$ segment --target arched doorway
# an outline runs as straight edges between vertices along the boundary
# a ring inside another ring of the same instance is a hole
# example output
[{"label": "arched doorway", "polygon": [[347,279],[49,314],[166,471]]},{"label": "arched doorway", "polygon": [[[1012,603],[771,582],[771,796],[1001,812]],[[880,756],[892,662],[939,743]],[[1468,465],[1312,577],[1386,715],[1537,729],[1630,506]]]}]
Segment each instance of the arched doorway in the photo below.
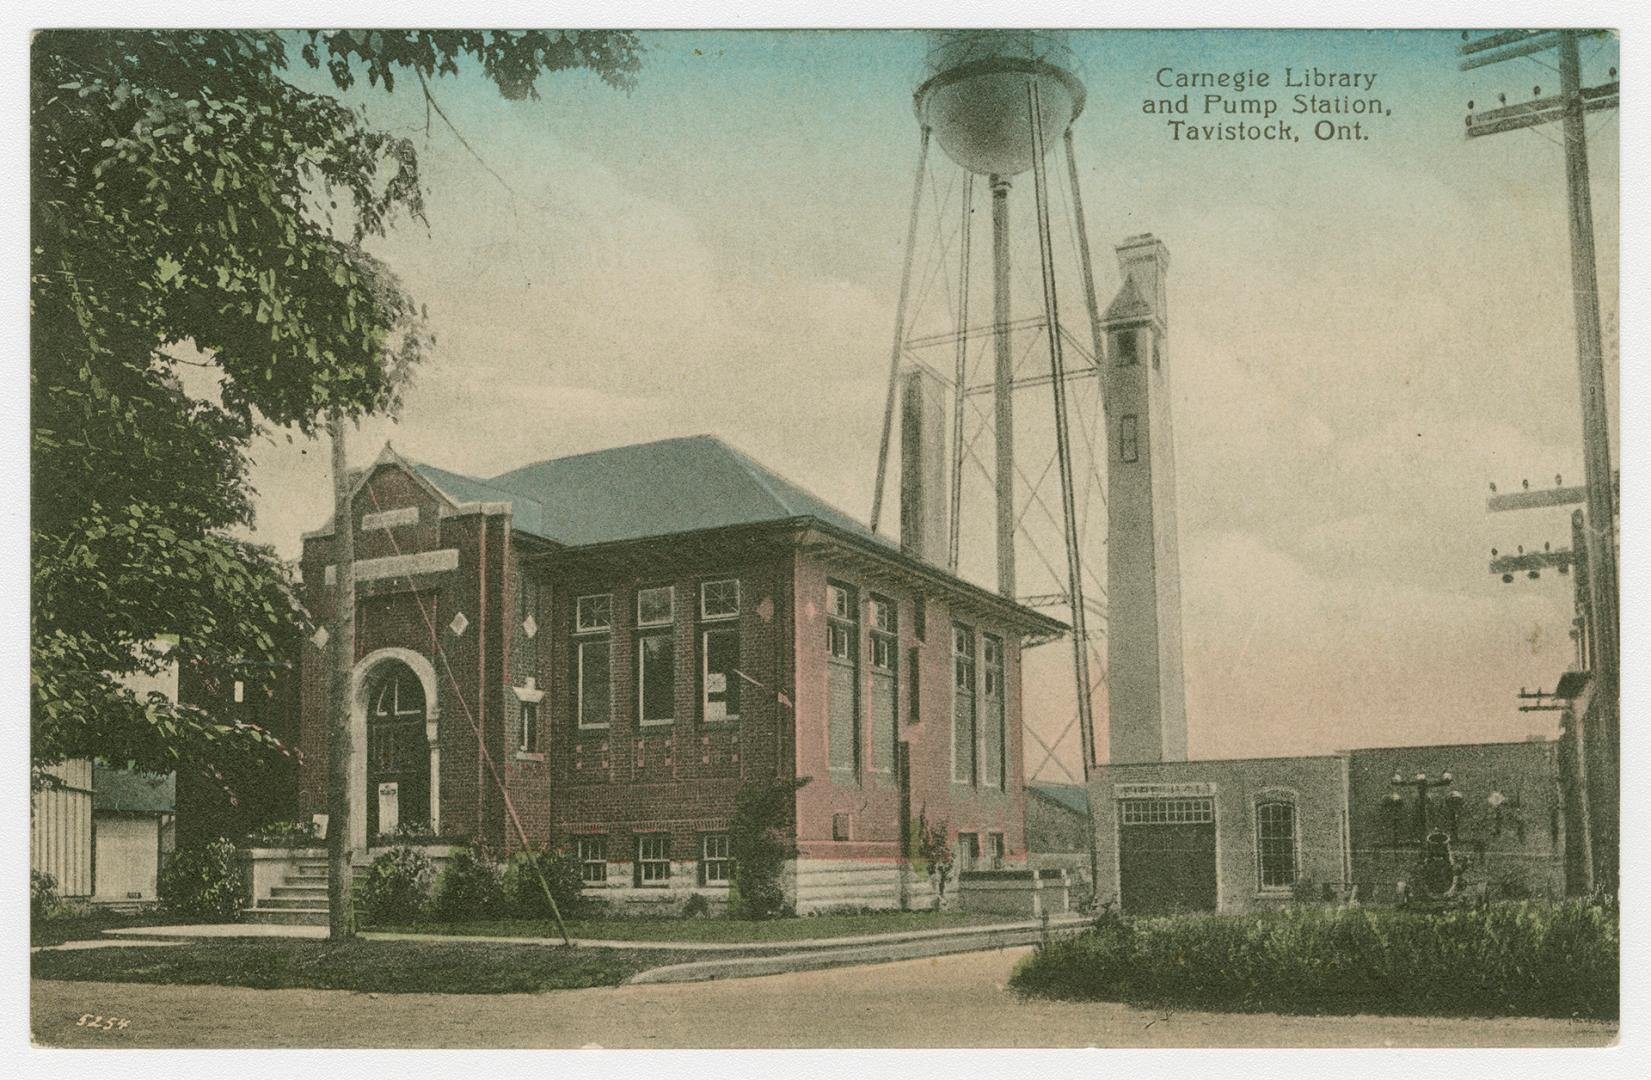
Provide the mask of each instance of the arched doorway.
[{"label": "arched doorway", "polygon": [[388,660],[376,666],[368,680],[366,697],[367,775],[366,824],[369,841],[398,827],[428,830],[430,826],[430,748],[426,732],[427,704],[423,683],[410,667],[398,660]]}]

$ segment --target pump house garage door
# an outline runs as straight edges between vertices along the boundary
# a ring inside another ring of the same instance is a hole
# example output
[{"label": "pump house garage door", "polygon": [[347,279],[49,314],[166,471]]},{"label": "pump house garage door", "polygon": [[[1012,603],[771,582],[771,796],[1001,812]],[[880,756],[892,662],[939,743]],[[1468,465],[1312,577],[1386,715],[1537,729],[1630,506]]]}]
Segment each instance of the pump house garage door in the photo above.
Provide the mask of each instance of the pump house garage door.
[{"label": "pump house garage door", "polygon": [[1118,805],[1118,842],[1121,910],[1133,914],[1160,914],[1191,911],[1214,911],[1217,901],[1216,840],[1212,797],[1120,798]]}]

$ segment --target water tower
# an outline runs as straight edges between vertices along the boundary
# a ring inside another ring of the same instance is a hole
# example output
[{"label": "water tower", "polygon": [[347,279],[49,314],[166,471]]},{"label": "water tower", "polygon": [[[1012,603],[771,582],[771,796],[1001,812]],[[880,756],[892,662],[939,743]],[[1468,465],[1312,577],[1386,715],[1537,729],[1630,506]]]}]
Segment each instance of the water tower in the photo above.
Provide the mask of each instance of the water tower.
[{"label": "water tower", "polygon": [[[901,543],[913,554],[958,572],[965,454],[965,399],[989,392],[995,459],[991,472],[997,584],[1000,593],[1032,605],[1065,607],[1071,615],[1077,723],[1085,781],[1095,757],[1091,623],[1105,627],[1107,696],[1110,761],[1184,760],[1185,730],[1173,458],[1167,379],[1166,250],[1152,236],[1132,236],[1117,247],[1122,282],[1104,313],[1097,302],[1071,127],[1087,102],[1077,60],[1064,31],[931,31],[925,74],[913,95],[921,140],[899,297],[872,513],[872,528],[879,526],[897,404],[900,415]],[[957,248],[941,251],[947,261],[956,255],[957,290],[950,334],[914,335],[908,316],[925,183],[935,191],[931,138],[961,172],[962,199]],[[1052,466],[1059,483],[1059,512],[1046,508],[1065,549],[1065,569],[1055,593],[1023,594],[1016,563],[1017,539],[1044,473],[1016,465],[1015,393],[1035,388],[1048,406],[1022,411],[1022,439],[1053,433]],[[1041,296],[1018,312],[1011,291],[1011,194],[1016,178],[1030,172]],[[969,326],[972,216],[975,178],[984,178],[991,192],[991,322]],[[1075,255],[1064,287],[1080,289],[1088,322],[1087,345],[1062,324],[1055,248],[1057,231]],[[1079,523],[1095,480],[1106,494],[1106,586],[1094,573],[1101,554]],[[1048,153],[1058,140],[1065,146],[1065,220],[1053,229]],[[970,342],[991,339],[991,383],[969,383]],[[1047,360],[1035,373],[1022,370],[1012,341],[1039,334],[1037,349]],[[921,354],[937,343],[956,345],[951,377]],[[1070,396],[1092,387],[1100,416],[1074,418]],[[1104,440],[1089,437],[1089,426],[1104,427]]]}]

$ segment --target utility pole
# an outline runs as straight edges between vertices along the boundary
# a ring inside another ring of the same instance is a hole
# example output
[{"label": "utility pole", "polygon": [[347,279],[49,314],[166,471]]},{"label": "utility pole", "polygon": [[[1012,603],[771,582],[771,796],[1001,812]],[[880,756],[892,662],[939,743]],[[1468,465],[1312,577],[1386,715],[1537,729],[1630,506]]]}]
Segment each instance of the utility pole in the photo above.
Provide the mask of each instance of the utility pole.
[{"label": "utility pole", "polygon": [[329,940],[344,941],[355,936],[353,905],[353,856],[350,832],[350,775],[352,763],[350,701],[354,651],[355,594],[353,572],[353,519],[346,459],[345,420],[336,406],[328,414],[334,496],[333,543],[335,578],[329,647],[327,758]]},{"label": "utility pole", "polygon": [[1594,800],[1595,833],[1607,848],[1594,860],[1600,883],[1607,891],[1615,891],[1618,842],[1617,806],[1620,790],[1618,607],[1615,498],[1609,446],[1609,415],[1604,371],[1598,285],[1585,123],[1587,112],[1617,107],[1619,87],[1614,67],[1611,82],[1583,88],[1578,40],[1604,33],[1596,30],[1504,31],[1464,43],[1459,50],[1462,71],[1551,50],[1558,52],[1559,96],[1541,97],[1537,86],[1532,101],[1473,114],[1467,116],[1467,136],[1484,136],[1559,120],[1562,126],[1568,201],[1568,222],[1585,470],[1583,549],[1578,555],[1586,559],[1589,600],[1588,650],[1592,664],[1596,712],[1592,721],[1601,756],[1597,790],[1611,797]]}]

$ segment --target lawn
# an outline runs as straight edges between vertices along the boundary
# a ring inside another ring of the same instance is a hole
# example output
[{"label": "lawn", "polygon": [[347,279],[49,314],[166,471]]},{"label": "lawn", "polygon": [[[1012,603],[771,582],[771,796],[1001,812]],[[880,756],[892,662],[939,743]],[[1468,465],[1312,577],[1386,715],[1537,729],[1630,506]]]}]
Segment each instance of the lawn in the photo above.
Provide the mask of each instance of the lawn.
[{"label": "lawn", "polygon": [[573,949],[486,943],[432,943],[360,940],[339,945],[317,940],[269,939],[197,941],[185,945],[35,952],[30,959],[34,979],[216,985],[264,989],[303,988],[385,993],[514,993],[615,985],[645,969],[704,957],[666,950]]},{"label": "lawn", "polygon": [[101,937],[104,930],[128,927],[174,924],[179,921],[177,917],[152,910],[133,913],[118,913],[105,909],[95,908],[84,914],[66,915],[46,920],[32,919],[30,926],[30,946],[56,945],[67,941]]},{"label": "lawn", "polygon": [[[888,912],[867,914],[802,916],[767,920],[742,920],[726,918],[593,918],[567,921],[568,933],[575,939],[648,942],[739,943],[759,944],[988,925],[1014,920],[1006,916],[939,912]],[[552,920],[497,919],[466,922],[422,923],[367,928],[376,931],[499,937],[560,938]]]}]

